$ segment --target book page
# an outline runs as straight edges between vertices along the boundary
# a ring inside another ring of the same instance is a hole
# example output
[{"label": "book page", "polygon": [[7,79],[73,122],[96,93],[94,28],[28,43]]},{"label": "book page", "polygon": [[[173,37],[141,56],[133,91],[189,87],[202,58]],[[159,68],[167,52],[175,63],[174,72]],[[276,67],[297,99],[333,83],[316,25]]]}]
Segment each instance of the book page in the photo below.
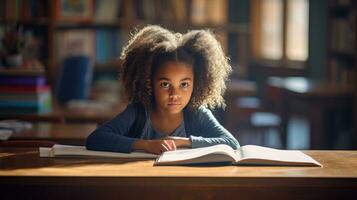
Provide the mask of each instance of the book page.
[{"label": "book page", "polygon": [[186,164],[192,163],[213,162],[231,162],[238,158],[235,154],[234,150],[230,147],[228,145],[220,144],[221,145],[216,145],[212,146],[199,148],[170,151],[165,152],[157,159],[156,163],[181,163],[181,161],[191,161],[189,162],[183,162]]},{"label": "book page", "polygon": [[321,164],[316,161],[309,156],[297,150],[282,150],[265,147],[258,146],[254,145],[247,145],[240,148],[240,155],[241,157],[238,163],[245,164],[243,163],[249,164],[253,164],[262,165],[267,164],[276,165],[280,164],[287,165],[291,164],[292,165],[298,165],[311,164],[321,166]]}]

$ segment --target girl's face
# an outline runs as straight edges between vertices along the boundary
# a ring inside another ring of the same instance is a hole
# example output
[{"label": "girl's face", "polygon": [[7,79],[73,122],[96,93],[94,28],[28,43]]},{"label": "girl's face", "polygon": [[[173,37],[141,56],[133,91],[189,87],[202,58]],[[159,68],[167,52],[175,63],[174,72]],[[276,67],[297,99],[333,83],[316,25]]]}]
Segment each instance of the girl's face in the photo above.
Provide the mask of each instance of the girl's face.
[{"label": "girl's face", "polygon": [[176,114],[181,112],[189,102],[193,91],[194,75],[192,66],[187,64],[178,62],[171,61],[163,64],[157,71],[153,81],[154,87],[154,94],[156,106],[154,109],[161,112],[171,114]]}]

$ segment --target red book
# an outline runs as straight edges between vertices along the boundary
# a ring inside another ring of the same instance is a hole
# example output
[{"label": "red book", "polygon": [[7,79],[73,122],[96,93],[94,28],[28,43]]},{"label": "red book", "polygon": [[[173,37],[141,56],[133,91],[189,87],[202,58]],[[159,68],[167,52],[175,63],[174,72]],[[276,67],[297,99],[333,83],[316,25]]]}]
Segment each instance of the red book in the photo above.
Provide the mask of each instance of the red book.
[{"label": "red book", "polygon": [[11,92],[18,93],[24,93],[41,92],[46,92],[50,91],[50,87],[48,85],[40,86],[6,86],[1,86],[0,84],[0,93],[4,92],[13,93]]}]

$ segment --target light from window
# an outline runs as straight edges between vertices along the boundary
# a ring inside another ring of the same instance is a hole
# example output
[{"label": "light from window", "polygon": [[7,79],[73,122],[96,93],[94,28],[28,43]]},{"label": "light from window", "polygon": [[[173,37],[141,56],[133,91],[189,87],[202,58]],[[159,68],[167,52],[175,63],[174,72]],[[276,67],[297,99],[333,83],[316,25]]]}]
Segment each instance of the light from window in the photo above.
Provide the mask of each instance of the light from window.
[{"label": "light from window", "polygon": [[281,59],[283,54],[282,50],[283,44],[282,46],[283,34],[283,4],[282,0],[263,0],[261,6],[261,17],[262,15],[261,22],[261,42],[260,46],[261,52],[260,52],[262,57],[268,59]]},{"label": "light from window", "polygon": [[292,60],[296,60],[303,61],[307,60],[308,54],[308,0],[288,0],[287,5],[287,40],[286,53],[287,59]]}]

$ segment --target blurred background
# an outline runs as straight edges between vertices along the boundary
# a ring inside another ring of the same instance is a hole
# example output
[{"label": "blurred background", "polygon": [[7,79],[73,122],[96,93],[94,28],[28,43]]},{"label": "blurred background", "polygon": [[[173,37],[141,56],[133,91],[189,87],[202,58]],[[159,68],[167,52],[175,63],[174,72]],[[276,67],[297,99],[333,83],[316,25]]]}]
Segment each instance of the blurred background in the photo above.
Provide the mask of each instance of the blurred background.
[{"label": "blurred background", "polygon": [[118,71],[121,65],[117,58],[133,31],[148,24],[157,24],[174,31],[183,33],[195,29],[210,29],[221,43],[223,50],[229,58],[233,69],[225,95],[227,108],[214,110],[215,117],[240,141],[241,145],[255,144],[285,149],[357,149],[356,117],[357,119],[356,90],[356,1],[349,0],[151,0],[0,0],[0,121],[0,139],[11,141],[45,141],[74,144],[84,144],[85,137],[98,125],[110,119],[125,108],[126,103],[122,98],[122,88],[119,82]]}]

